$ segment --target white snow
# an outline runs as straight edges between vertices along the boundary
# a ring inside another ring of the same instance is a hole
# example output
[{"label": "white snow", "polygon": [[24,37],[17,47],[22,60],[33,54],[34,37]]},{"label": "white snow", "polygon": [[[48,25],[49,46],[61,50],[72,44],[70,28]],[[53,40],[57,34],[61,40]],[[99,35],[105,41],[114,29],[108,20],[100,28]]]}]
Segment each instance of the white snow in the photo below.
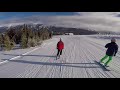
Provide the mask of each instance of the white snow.
[{"label": "white snow", "polygon": [[[95,61],[99,61],[105,54],[106,49],[104,48],[105,44],[109,43],[110,42],[110,38],[109,39],[104,35],[80,35],[82,36],[72,35],[68,36],[64,35],[66,36],[54,36],[52,39],[45,41],[43,45],[41,46],[36,47],[28,49],[21,49],[4,52],[1,51],[0,54],[2,61],[1,59],[0,70],[0,78],[120,78],[120,50],[117,54],[115,58],[114,56],[113,59],[110,63],[110,68],[108,68],[112,71],[106,71],[98,65]],[[56,60],[55,57],[57,52],[56,45],[61,37],[65,45],[65,49],[63,50],[63,54],[60,59]],[[117,43],[120,47],[120,39],[117,39]],[[1,62],[5,60],[3,59],[9,59],[7,60],[8,62],[7,63]],[[119,38],[120,36],[115,36],[114,34],[114,37],[117,37]],[[112,34],[110,37],[113,37],[113,36]],[[12,58],[13,58],[15,59],[9,60]],[[17,58],[14,57],[19,57]]]}]

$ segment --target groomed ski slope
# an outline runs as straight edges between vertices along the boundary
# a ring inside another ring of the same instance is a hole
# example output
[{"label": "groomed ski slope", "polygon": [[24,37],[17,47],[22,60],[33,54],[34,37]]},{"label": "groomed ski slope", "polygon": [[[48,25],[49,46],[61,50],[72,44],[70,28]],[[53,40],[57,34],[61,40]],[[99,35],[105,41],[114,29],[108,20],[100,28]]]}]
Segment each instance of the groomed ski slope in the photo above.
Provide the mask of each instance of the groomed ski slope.
[{"label": "groomed ski slope", "polygon": [[[12,60],[8,60],[8,62],[0,64],[0,78],[120,78],[120,52],[118,52],[117,56],[113,58],[113,60],[110,64],[109,63],[110,67],[109,69],[112,71],[106,71],[95,62],[95,61],[99,61],[105,54],[106,49],[104,47],[106,43],[110,42],[110,39],[104,39],[94,35],[93,36],[88,35],[88,36],[83,35],[81,36],[76,36],[72,35],[70,36],[56,36],[51,39],[46,41],[46,43],[37,49],[30,53],[24,55],[18,58]],[[65,45],[65,49],[63,50],[63,54],[60,59],[56,60],[55,57],[57,52],[56,47],[56,45],[59,40],[61,37]],[[18,55],[16,54],[17,53],[11,54],[10,53],[5,55],[12,57],[14,57]],[[120,41],[118,40],[117,40],[118,42]],[[120,45],[120,43],[117,44]]]}]

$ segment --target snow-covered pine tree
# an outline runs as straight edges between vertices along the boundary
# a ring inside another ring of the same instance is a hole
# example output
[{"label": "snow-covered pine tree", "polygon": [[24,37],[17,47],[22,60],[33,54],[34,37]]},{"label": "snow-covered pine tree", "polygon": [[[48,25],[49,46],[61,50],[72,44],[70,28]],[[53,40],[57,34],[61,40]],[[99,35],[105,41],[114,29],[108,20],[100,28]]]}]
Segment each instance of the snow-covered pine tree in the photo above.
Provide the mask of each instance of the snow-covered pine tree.
[{"label": "snow-covered pine tree", "polygon": [[4,50],[11,50],[14,46],[14,41],[10,40],[9,36],[7,35],[9,34],[5,34],[4,37]]},{"label": "snow-covered pine tree", "polygon": [[21,41],[20,45],[23,49],[28,47],[27,42],[27,38],[25,33],[22,33]]}]

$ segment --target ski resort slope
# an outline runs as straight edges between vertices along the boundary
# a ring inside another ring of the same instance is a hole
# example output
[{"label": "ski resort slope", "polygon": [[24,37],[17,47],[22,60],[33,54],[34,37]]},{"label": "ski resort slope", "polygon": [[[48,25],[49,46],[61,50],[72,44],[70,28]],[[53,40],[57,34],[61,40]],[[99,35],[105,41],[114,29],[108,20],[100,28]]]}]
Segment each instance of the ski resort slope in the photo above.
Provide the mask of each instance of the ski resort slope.
[{"label": "ski resort slope", "polygon": [[[108,71],[104,70],[101,66],[96,63],[95,61],[99,61],[105,54],[106,49],[104,47],[106,43],[110,42],[110,39],[104,39],[98,38],[98,36],[91,35],[85,36],[86,35],[77,36],[71,35],[73,36],[54,36],[52,39],[45,41],[44,45],[43,45],[37,49],[29,53],[25,54],[18,58],[16,58],[12,60],[8,60],[8,62],[0,64],[0,78],[120,78],[120,52],[118,52],[117,56],[113,58],[113,61],[109,64],[110,68],[109,67],[110,71]],[[56,60],[56,56],[55,58],[57,52],[56,45],[59,40],[61,37],[65,45],[65,49],[63,50],[63,54],[60,59]],[[18,55],[15,53],[10,54],[10,53],[6,55],[11,57],[16,56]],[[117,44],[120,45],[120,43]]]}]

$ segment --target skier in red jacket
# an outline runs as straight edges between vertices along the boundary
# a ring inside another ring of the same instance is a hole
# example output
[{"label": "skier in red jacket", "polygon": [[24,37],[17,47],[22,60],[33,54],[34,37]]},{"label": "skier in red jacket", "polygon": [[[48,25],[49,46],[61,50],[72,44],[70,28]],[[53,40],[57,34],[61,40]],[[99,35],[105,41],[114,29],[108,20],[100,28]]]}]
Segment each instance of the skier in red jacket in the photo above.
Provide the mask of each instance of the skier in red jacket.
[{"label": "skier in red jacket", "polygon": [[61,39],[60,37],[60,40],[57,44],[58,54],[57,52],[57,57],[61,58],[60,57],[61,54],[62,56],[62,51],[64,48],[64,44]]}]

